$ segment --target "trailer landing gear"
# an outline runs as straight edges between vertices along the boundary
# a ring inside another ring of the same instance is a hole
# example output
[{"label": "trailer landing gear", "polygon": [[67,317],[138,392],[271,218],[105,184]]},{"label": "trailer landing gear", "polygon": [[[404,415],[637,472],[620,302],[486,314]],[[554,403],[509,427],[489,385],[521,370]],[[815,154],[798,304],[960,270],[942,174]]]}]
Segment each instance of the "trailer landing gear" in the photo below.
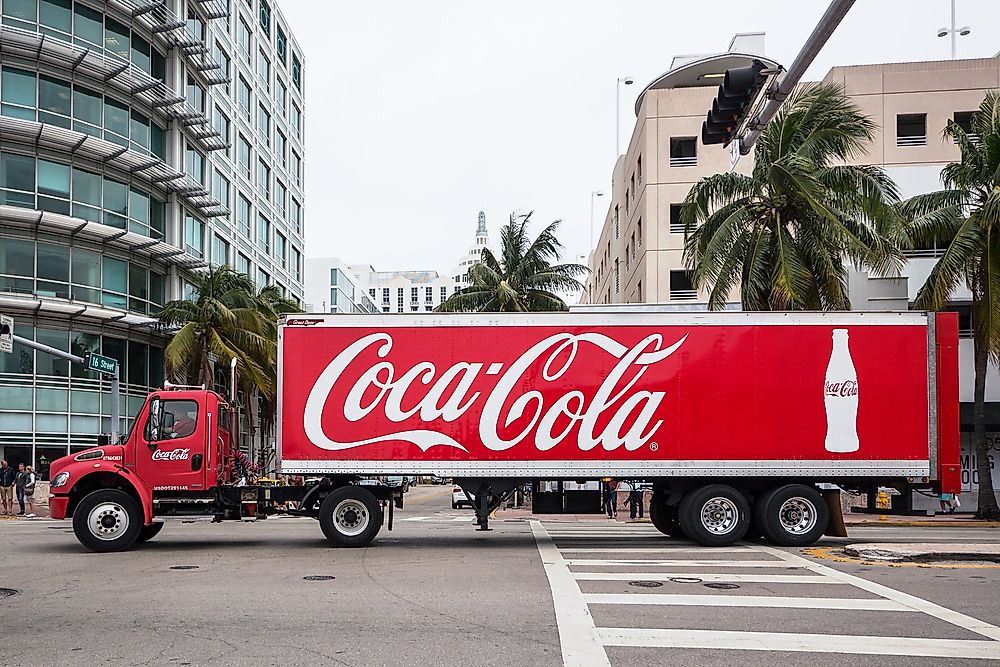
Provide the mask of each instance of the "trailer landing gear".
[{"label": "trailer landing gear", "polygon": [[476,515],[477,531],[490,531],[489,524],[489,516],[505,502],[514,492],[520,484],[520,480],[504,478],[455,478],[455,483],[462,487],[463,491],[474,508]]}]

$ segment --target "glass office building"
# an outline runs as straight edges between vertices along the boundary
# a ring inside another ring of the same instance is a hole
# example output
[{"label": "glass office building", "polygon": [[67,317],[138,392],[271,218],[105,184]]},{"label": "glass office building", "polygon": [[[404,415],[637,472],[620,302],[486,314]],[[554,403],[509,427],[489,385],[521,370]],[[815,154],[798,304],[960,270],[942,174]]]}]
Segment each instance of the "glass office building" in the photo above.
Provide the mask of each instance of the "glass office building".
[{"label": "glass office building", "polygon": [[[278,9],[267,0],[0,0],[0,312],[15,317],[15,334],[79,355],[94,352],[119,359],[122,384],[121,413],[125,429],[151,387],[162,386],[165,334],[154,318],[164,302],[186,296],[191,271],[228,263],[260,285],[275,284],[292,299],[303,299],[303,56]],[[12,354],[0,354],[0,456],[14,463],[30,462],[43,472],[53,458],[96,444],[98,434],[111,432],[109,382],[78,366],[16,344]]]}]

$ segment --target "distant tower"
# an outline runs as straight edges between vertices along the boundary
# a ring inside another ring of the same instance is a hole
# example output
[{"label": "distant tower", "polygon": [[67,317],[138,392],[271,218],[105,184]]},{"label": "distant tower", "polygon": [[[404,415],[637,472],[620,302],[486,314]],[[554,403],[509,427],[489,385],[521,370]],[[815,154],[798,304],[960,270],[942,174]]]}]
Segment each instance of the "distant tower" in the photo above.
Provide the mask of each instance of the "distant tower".
[{"label": "distant tower", "polygon": [[486,224],[486,217],[484,212],[480,210],[478,217],[478,222],[476,236],[476,246],[483,246],[488,245],[488,234]]}]

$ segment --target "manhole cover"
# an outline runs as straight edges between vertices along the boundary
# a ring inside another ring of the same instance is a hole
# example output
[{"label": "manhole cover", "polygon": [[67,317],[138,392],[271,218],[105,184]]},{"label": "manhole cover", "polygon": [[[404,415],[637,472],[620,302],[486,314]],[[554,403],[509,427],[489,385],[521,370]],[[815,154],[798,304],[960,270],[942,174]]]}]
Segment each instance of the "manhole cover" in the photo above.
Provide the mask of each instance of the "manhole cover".
[{"label": "manhole cover", "polygon": [[673,577],[669,579],[672,583],[689,584],[693,584],[702,583],[702,579],[698,578],[690,577]]},{"label": "manhole cover", "polygon": [[0,588],[0,598],[13,596],[18,594],[18,590],[10,588]]},{"label": "manhole cover", "polygon": [[325,581],[334,580],[335,578],[334,576],[326,575],[308,575],[303,577],[304,580],[309,581]]},{"label": "manhole cover", "polygon": [[641,580],[639,581],[633,581],[629,582],[629,586],[640,587],[647,587],[651,588],[660,587],[663,585],[662,582]]},{"label": "manhole cover", "polygon": [[740,586],[733,583],[713,582],[705,583],[704,582],[704,586],[710,588],[714,589],[727,590],[731,590],[740,588]]},{"label": "manhole cover", "polygon": [[179,565],[175,566],[172,566],[168,569],[175,570],[188,570],[199,569],[199,566],[189,565]]}]

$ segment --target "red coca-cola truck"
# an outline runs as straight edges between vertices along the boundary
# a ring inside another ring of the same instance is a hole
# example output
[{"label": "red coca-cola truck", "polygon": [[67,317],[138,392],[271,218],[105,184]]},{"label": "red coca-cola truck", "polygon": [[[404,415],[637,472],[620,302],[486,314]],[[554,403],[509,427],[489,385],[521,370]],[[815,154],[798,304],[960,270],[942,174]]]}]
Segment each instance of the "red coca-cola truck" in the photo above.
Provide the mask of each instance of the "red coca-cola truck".
[{"label": "red coca-cola truck", "polygon": [[279,326],[277,472],[309,480],[303,486],[266,486],[242,473],[233,402],[208,389],[167,387],[151,394],[121,444],[90,449],[52,464],[52,517],[72,517],[75,534],[85,546],[98,551],[120,550],[154,536],[169,518],[211,517],[215,521],[265,517],[280,511],[316,518],[330,543],[343,546],[368,545],[403,502],[403,489],[371,481],[381,476],[429,475],[454,478],[474,505],[477,525],[486,530],[490,514],[526,480],[623,479],[652,485],[650,516],[659,531],[710,546],[728,545],[752,533],[780,545],[810,545],[838,522],[838,489],[870,493],[891,486],[907,497],[915,490],[954,493],[960,491],[957,317],[949,313],[667,313],[649,309],[539,314],[288,315]]}]

